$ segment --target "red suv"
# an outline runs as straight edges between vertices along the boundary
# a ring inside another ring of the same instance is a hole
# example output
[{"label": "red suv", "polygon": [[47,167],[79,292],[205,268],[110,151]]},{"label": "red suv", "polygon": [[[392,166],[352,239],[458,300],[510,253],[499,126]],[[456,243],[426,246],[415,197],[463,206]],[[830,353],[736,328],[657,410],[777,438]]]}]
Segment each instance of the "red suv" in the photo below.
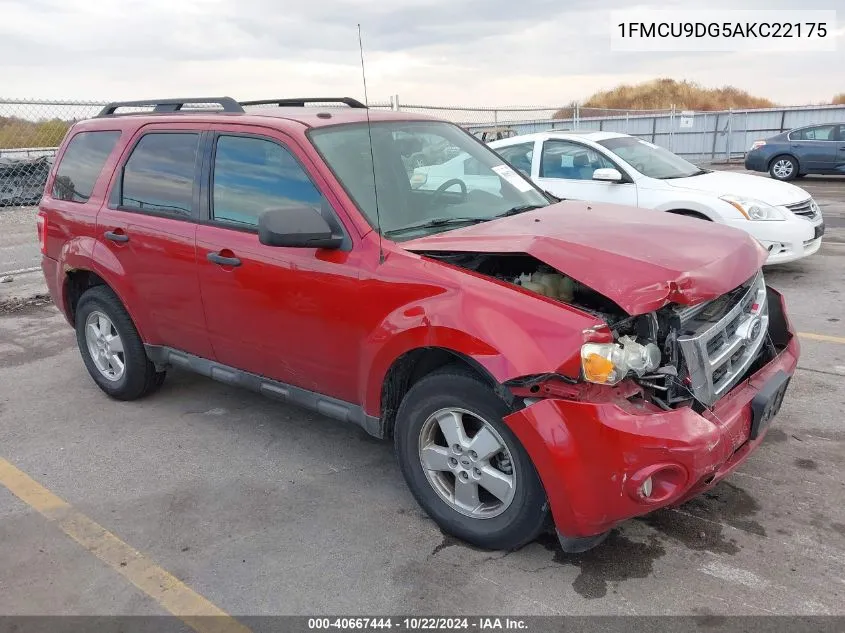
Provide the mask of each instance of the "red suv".
[{"label": "red suv", "polygon": [[[453,124],[403,112],[371,111],[352,99],[310,108],[304,99],[241,103],[225,98],[113,103],[95,118],[73,125],[58,152],[37,217],[44,272],[52,297],[76,331],[80,351],[92,379],[111,397],[131,401],[159,387],[169,366],[184,368],[361,426],[377,438],[393,438],[402,473],[419,503],[444,530],[483,548],[514,549],[534,538],[552,520],[565,551],[581,551],[598,543],[618,522],[696,496],[729,474],[758,446],[796,367],[799,349],[779,294],[765,285],[760,269],[767,254],[748,234],[719,224],[624,207],[551,199],[479,141]],[[427,187],[402,152],[412,138],[449,146],[462,175]]]}]

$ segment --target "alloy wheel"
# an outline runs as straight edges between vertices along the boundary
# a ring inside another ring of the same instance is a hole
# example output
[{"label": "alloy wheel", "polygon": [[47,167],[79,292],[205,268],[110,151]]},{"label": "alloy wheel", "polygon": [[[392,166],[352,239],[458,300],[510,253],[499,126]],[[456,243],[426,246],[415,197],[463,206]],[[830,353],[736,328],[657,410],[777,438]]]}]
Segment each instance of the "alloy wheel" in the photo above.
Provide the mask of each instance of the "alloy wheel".
[{"label": "alloy wheel", "polygon": [[781,159],[776,162],[773,167],[773,171],[777,178],[782,179],[786,179],[790,177],[793,171],[793,165],[791,161],[786,159]]},{"label": "alloy wheel", "polygon": [[486,421],[472,412],[458,408],[445,408],[435,412],[423,423],[419,437],[419,456],[426,478],[441,499],[454,510],[466,516],[479,519],[491,518],[500,515],[510,506],[514,498],[516,476],[510,451],[500,434]]},{"label": "alloy wheel", "polygon": [[85,326],[85,336],[87,345],[91,358],[99,372],[108,380],[115,382],[121,379],[125,372],[125,354],[122,340],[109,317],[102,312],[95,310],[88,316]]}]

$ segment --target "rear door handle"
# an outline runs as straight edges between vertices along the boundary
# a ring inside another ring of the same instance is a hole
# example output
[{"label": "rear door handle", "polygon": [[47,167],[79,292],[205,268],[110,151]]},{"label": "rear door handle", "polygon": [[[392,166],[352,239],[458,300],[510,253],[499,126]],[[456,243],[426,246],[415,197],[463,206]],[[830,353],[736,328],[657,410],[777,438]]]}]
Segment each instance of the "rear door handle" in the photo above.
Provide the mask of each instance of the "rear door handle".
[{"label": "rear door handle", "polygon": [[129,236],[122,232],[105,231],[104,236],[107,239],[114,242],[124,243],[129,241]]},{"label": "rear door handle", "polygon": [[227,266],[236,267],[241,265],[241,260],[236,257],[228,257],[220,255],[220,253],[216,252],[209,252],[207,255],[207,259],[212,262],[219,265],[223,266]]}]

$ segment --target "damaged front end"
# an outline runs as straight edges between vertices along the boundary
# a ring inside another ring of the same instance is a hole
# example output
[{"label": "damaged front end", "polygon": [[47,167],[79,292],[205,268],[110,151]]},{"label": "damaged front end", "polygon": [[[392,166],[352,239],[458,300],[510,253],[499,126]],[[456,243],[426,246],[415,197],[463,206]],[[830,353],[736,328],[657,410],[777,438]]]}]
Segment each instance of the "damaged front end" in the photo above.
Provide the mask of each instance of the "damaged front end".
[{"label": "damaged front end", "polygon": [[519,287],[523,291],[557,301],[601,319],[604,324],[584,332],[584,343],[580,351],[581,371],[579,376],[551,373],[510,379],[506,384],[515,395],[530,398],[554,396],[582,400],[623,398],[632,403],[648,403],[666,411],[687,405],[699,412],[711,406],[741,381],[776,356],[779,346],[774,342],[786,332],[782,326],[774,337],[770,334],[770,318],[767,291],[761,271],[721,296],[691,306],[669,303],[645,314],[631,315],[609,298],[528,254],[511,253],[428,252],[419,254]]}]

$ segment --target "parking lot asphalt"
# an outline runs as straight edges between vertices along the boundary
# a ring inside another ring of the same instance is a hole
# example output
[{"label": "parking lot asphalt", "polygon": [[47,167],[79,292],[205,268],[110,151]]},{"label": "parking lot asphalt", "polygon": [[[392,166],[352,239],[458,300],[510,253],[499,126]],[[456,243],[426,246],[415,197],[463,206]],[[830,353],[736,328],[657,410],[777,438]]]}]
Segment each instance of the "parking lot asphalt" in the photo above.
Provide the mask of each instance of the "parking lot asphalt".
[{"label": "parking lot asphalt", "polygon": [[[845,239],[831,241],[810,259],[765,270],[769,283],[784,293],[803,348],[799,367],[782,409],[760,450],[723,484],[687,505],[623,524],[601,547],[582,555],[564,555],[549,536],[512,553],[479,551],[441,533],[417,506],[401,478],[390,444],[374,441],[357,428],[183,372],[172,371],[160,393],[132,404],[110,400],[96,388],[83,367],[72,331],[52,306],[26,305],[0,317],[0,575],[0,614],[162,614],[184,605],[217,609],[235,616],[273,614],[845,614],[845,304]],[[831,186],[826,217],[845,217],[845,181]]]}]

